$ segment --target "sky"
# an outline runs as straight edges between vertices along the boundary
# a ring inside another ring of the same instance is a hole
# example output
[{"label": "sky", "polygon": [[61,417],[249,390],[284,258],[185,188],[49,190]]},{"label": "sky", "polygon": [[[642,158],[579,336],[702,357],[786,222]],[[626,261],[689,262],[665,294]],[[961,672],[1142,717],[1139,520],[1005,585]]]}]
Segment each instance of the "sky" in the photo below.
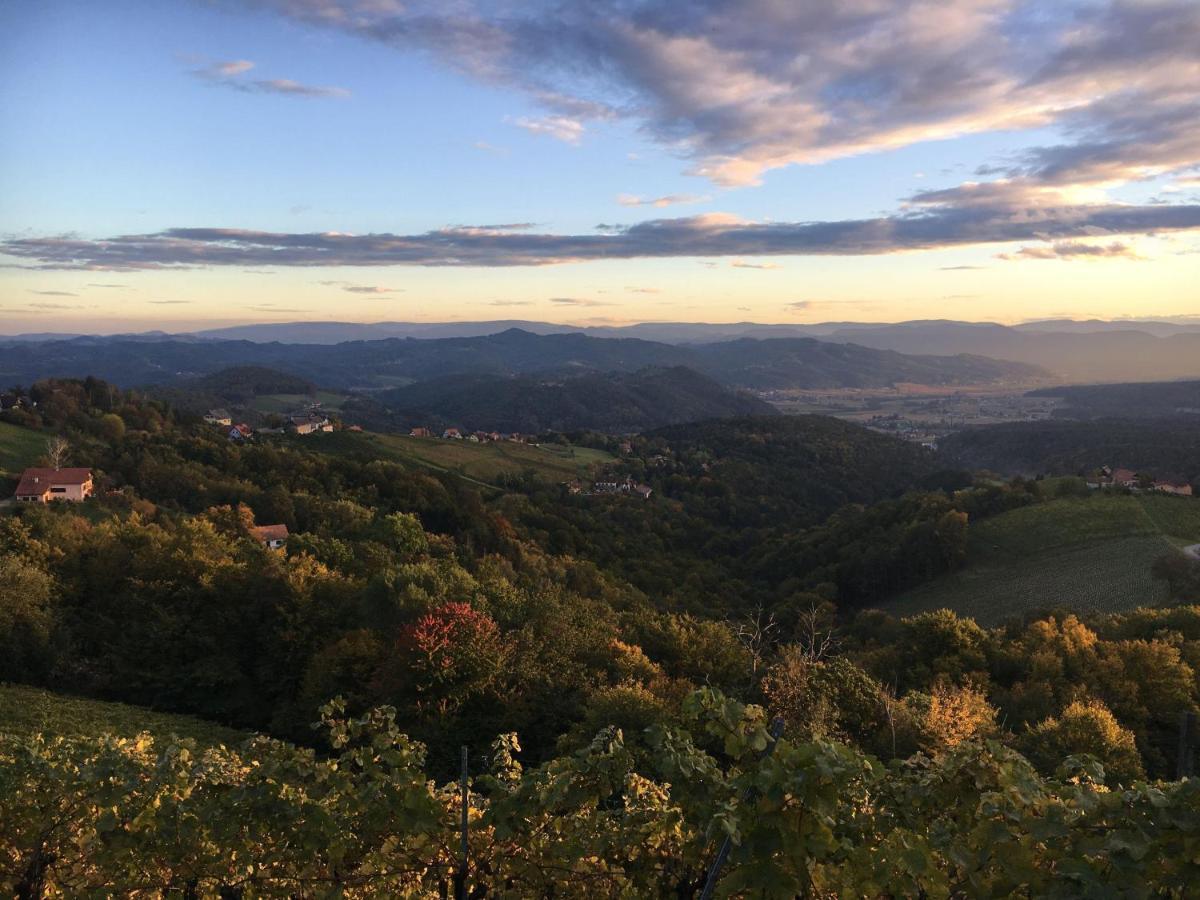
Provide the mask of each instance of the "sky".
[{"label": "sky", "polygon": [[690,0],[512,0],[41,0],[0,5],[0,332],[182,330],[254,321],[435,321],[520,319],[587,324],[647,321],[784,322],[1163,317],[1200,314],[1200,3],[1195,0]]}]

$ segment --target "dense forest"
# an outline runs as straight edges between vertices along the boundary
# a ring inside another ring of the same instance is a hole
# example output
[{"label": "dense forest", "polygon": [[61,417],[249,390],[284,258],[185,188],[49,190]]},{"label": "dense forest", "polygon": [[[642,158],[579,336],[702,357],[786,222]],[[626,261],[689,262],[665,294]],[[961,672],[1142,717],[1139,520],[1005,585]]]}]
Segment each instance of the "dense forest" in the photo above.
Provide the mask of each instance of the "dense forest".
[{"label": "dense forest", "polygon": [[[1174,774],[1180,715],[1200,712],[1200,580],[1184,558],[1163,558],[1173,605],[1085,618],[1053,607],[989,631],[946,610],[899,621],[870,608],[881,598],[959,566],[972,521],[1050,498],[1039,481],[977,481],[916,447],[826,417],[758,417],[668,427],[636,437],[622,450],[600,434],[573,436],[619,453],[601,476],[648,482],[653,499],[576,495],[532,476],[507,479],[494,491],[456,476],[277,436],[239,445],[168,404],[91,379],[35,384],[36,408],[4,413],[9,422],[68,440],[69,464],[93,467],[99,493],[83,505],[26,506],[0,518],[0,679],[192,715],[268,735],[239,748],[202,748],[166,738],[11,736],[0,738],[1,884],[27,896],[167,890],[193,896],[280,894],[437,896],[455,871],[455,796],[460,745],[471,748],[474,884],[489,896],[695,896],[721,837],[737,842],[721,891],[766,896],[1043,894],[1090,897],[1099,885],[1180,891],[1197,876],[1197,783],[1151,784]],[[267,550],[251,530],[266,523],[289,526],[286,551]]]},{"label": "dense forest", "polygon": [[1031,391],[1033,396],[1053,396],[1061,399],[1064,404],[1055,410],[1055,415],[1075,419],[1120,418],[1130,419],[1200,417],[1200,381],[1184,381],[1065,386]]},{"label": "dense forest", "polygon": [[939,441],[940,456],[949,464],[971,469],[985,469],[1008,475],[1085,474],[1102,466],[1121,467],[1163,478],[1200,482],[1200,417],[1184,417],[1172,419],[1101,419],[1085,421],[1055,420],[1011,423],[963,429]]},{"label": "dense forest", "polygon": [[681,366],[670,368],[646,368],[630,374],[617,372],[569,377],[538,378],[534,376],[452,375],[374,394],[371,400],[392,412],[392,419],[399,425],[444,427],[468,424],[472,429],[533,433],[586,430],[614,433],[638,432],[677,423],[744,415],[773,415],[776,408],[750,394],[734,391],[693,370]]}]

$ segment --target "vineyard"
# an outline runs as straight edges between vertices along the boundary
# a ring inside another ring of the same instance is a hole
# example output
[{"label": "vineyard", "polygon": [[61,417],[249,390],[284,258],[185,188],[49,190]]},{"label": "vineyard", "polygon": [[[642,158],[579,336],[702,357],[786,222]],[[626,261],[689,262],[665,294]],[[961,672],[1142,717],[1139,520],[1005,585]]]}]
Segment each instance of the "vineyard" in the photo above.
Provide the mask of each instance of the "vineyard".
[{"label": "vineyard", "polygon": [[[765,726],[763,711],[703,689],[685,699],[681,726],[654,725],[639,732],[604,727],[583,750],[525,770],[516,735],[501,736],[476,762],[467,783],[437,786],[424,771],[424,749],[400,733],[388,708],[347,720],[336,703],[322,711],[331,754],[323,757],[266,739],[199,752],[193,743],[108,735],[69,739],[0,734],[0,890],[20,897],[170,895],[194,897],[446,897],[456,887],[464,897],[697,897],[708,879],[721,897],[923,896],[1185,897],[1200,874],[1200,780],[1104,788],[1102,768],[1089,758],[1068,758],[1061,778],[1042,778],[1024,758],[997,742],[966,742],[937,757],[920,756],[887,767],[845,744],[777,739]],[[713,864],[726,837],[730,853],[720,868]]]},{"label": "vineyard", "polygon": [[961,570],[911,590],[883,607],[893,615],[906,616],[945,607],[988,626],[1030,611],[1061,607],[1077,611],[1111,612],[1156,604],[1166,598],[1166,587],[1151,577],[1154,561],[1166,552],[1200,540],[1200,500],[1164,496],[1100,495],[1081,498],[1060,499],[1014,510],[971,526],[967,564]]},{"label": "vineyard", "polygon": [[65,737],[90,736],[105,733],[128,737],[147,732],[165,739],[174,736],[193,739],[200,745],[239,744],[247,739],[248,734],[188,716],[157,712],[140,707],[88,699],[70,697],[31,687],[0,683],[0,733],[12,735],[32,735],[38,733]]}]

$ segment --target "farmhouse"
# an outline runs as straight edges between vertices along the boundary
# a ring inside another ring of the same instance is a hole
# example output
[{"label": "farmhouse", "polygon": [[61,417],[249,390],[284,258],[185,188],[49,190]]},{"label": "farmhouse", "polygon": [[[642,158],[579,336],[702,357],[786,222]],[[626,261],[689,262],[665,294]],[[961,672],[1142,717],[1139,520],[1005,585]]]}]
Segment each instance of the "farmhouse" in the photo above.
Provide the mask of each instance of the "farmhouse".
[{"label": "farmhouse", "polygon": [[455,427],[451,427],[444,430],[442,434],[442,438],[447,439],[462,439],[462,435],[459,429]]},{"label": "farmhouse", "polygon": [[409,435],[411,437],[427,438],[433,436],[429,429],[425,427],[416,427],[411,429]]},{"label": "farmhouse", "polygon": [[1117,486],[1124,487],[1132,487],[1136,486],[1138,479],[1138,474],[1132,470],[1121,468],[1112,471],[1111,483]]},{"label": "farmhouse", "polygon": [[246,423],[240,423],[231,427],[228,433],[228,440],[236,442],[241,442],[246,440],[253,436],[254,432]]},{"label": "farmhouse", "polygon": [[319,432],[333,432],[333,424],[325,417],[316,413],[309,413],[290,416],[288,426],[291,431],[299,435],[304,435]]},{"label": "farmhouse", "polygon": [[23,473],[15,494],[15,501],[29,503],[45,503],[51,500],[63,500],[71,502],[81,502],[93,493],[94,488],[92,473],[89,468],[28,468]]},{"label": "farmhouse", "polygon": [[1153,485],[1153,490],[1163,493],[1171,494],[1181,496],[1192,496],[1193,490],[1191,484],[1182,482],[1162,480],[1160,481],[1155,481]]},{"label": "farmhouse", "polygon": [[207,412],[203,418],[206,423],[212,425],[225,426],[227,427],[232,425],[232,419],[231,415],[227,410],[221,409],[212,409]]},{"label": "farmhouse", "polygon": [[5,411],[13,409],[21,408],[23,403],[22,397],[14,393],[0,393],[0,411]]},{"label": "farmhouse", "polygon": [[252,528],[253,535],[263,544],[271,550],[281,549],[285,546],[289,536],[289,532],[286,524],[273,524],[271,525],[256,526]]}]

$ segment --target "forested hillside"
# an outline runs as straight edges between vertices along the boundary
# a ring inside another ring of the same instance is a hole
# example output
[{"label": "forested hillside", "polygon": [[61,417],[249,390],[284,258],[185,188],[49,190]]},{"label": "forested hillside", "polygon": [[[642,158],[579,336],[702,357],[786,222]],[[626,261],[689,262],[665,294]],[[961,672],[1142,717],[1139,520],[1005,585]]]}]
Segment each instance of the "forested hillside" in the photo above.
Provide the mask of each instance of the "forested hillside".
[{"label": "forested hillside", "polygon": [[1172,419],[1068,421],[1056,420],[983,426],[963,429],[939,441],[939,456],[949,465],[973,469],[986,469],[1007,475],[1068,474],[1085,474],[1104,465],[1126,468],[1159,477],[1200,481],[1200,419],[1177,418]]},{"label": "forested hillside", "polygon": [[547,379],[530,376],[503,377],[478,375],[450,376],[376,394],[372,399],[392,411],[398,424],[412,426],[463,426],[474,429],[532,433],[591,430],[613,433],[637,432],[677,423],[742,415],[773,415],[775,408],[750,395],[730,390],[686,367],[642,369],[634,373],[609,373]]},{"label": "forested hillside", "polygon": [[1200,420],[1200,381],[1181,381],[1075,386],[1066,386],[1032,391],[1031,395],[1059,397],[1064,403],[1054,411],[1061,417],[1079,419],[1112,418],[1136,419],[1159,418],[1177,419],[1193,417]]},{"label": "forested hillside", "polygon": [[[1168,607],[1081,616],[1047,606],[990,630],[945,610],[897,620],[870,607],[964,565],[973,528],[1056,500],[1035,481],[979,482],[912,445],[826,417],[756,417],[674,426],[634,438],[626,449],[598,434],[573,436],[602,449],[587,479],[634,479],[652,486],[651,496],[579,493],[533,474],[496,476],[493,488],[377,450],[370,435],[268,436],[241,444],[164,403],[90,379],[37,384],[37,410],[5,413],[29,450],[52,435],[69,441],[69,464],[93,467],[98,495],[83,504],[26,505],[0,516],[0,680],[192,716],[277,738],[209,752],[162,735],[138,739],[120,717],[78,737],[31,733],[27,716],[0,707],[0,807],[0,884],[19,893],[127,893],[157,886],[194,895],[284,893],[436,896],[453,874],[459,747],[469,747],[473,886],[518,895],[696,895],[721,836],[738,837],[720,889],[778,895],[1036,892],[1068,875],[1084,897],[1098,885],[1184,885],[1196,876],[1196,781],[1150,785],[1174,774],[1182,713],[1200,713],[1200,577],[1187,559],[1163,559]],[[269,551],[252,528],[286,523],[287,547]],[[772,745],[767,724],[778,717],[784,738]]]}]

